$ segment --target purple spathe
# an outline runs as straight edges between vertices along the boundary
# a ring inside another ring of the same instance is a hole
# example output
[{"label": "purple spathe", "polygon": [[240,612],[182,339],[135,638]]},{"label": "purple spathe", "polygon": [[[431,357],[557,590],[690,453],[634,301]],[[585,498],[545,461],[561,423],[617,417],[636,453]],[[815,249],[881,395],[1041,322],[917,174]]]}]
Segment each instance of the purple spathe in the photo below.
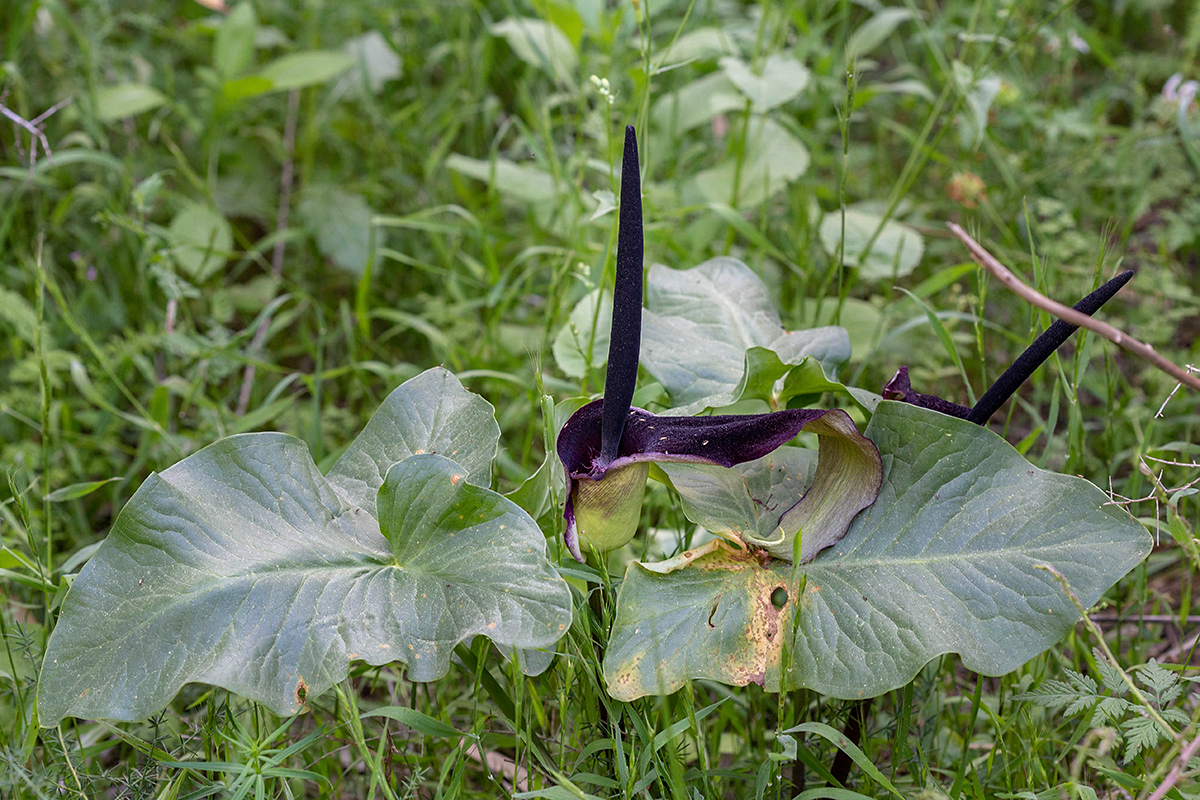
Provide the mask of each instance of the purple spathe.
[{"label": "purple spathe", "polygon": [[634,406],[629,409],[616,458],[606,462],[601,453],[601,422],[604,399],[598,399],[579,409],[566,423],[559,434],[557,451],[567,473],[567,497],[564,512],[566,523],[565,543],[574,557],[582,562],[573,504],[576,485],[579,480],[601,480],[608,471],[637,462],[690,462],[729,467],[763,457],[794,438],[806,425],[828,414],[845,415],[841,410],[791,409],[766,414],[681,417],[659,416]]}]

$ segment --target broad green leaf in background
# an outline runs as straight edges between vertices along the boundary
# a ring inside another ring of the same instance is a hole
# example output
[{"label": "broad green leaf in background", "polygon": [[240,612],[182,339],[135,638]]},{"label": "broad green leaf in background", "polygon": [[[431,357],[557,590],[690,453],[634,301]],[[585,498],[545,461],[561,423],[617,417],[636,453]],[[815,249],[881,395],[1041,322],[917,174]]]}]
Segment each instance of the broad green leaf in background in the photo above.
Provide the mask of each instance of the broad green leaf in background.
[{"label": "broad green leaf in background", "polygon": [[784,363],[775,351],[762,347],[753,347],[746,351],[743,375],[738,385],[725,396],[715,396],[710,399],[716,408],[720,405],[731,405],[736,402],[755,399],[763,401],[772,408],[798,407],[789,401],[800,396],[799,406],[810,405],[826,392],[844,392],[848,389],[840,383],[827,378],[821,364],[811,355],[805,356],[795,363]]},{"label": "broad green leaf in background", "polygon": [[782,327],[766,287],[748,267],[735,259],[719,256],[689,270],[673,270],[658,264],[651,267],[649,275],[640,362],[670,393],[674,414],[691,414],[709,407],[720,407],[739,400],[748,374],[747,352],[756,346],[773,352],[782,363],[795,366],[811,355],[830,376],[850,358],[849,341],[844,328],[828,327],[789,332]]},{"label": "broad green leaf in background", "polygon": [[585,25],[580,9],[567,0],[539,0],[536,6],[543,18],[562,32],[570,43],[574,51],[578,52],[582,41]]},{"label": "broad green leaf in background", "polygon": [[15,292],[0,286],[0,326],[11,329],[15,336],[30,344],[35,342],[37,323],[36,312],[27,299]]},{"label": "broad green leaf in background", "polygon": [[596,29],[600,24],[601,20],[604,16],[606,3],[605,0],[571,0],[571,5],[573,5],[577,11],[580,18],[588,29]]},{"label": "broad green leaf in background", "polygon": [[734,56],[728,56],[720,59],[721,67],[730,80],[752,103],[752,110],[761,113],[782,105],[798,96],[809,83],[810,71],[788,53],[776,53],[767,58],[760,71],[755,71],[749,64]]},{"label": "broad green leaf in background", "polygon": [[1003,81],[999,76],[986,72],[978,73],[962,62],[954,61],[952,66],[955,82],[965,101],[966,114],[959,117],[959,128],[960,142],[963,147],[974,150],[980,148],[987,125],[989,113],[992,104],[1002,87]]},{"label": "broad green leaf in background", "polygon": [[225,263],[233,248],[232,231],[226,219],[216,210],[205,204],[188,201],[178,211],[167,229],[168,240],[171,245],[171,255],[181,270],[195,283],[202,283],[218,271]]},{"label": "broad green leaf in background", "polygon": [[372,30],[347,42],[344,49],[354,60],[354,66],[339,84],[352,88],[364,87],[373,94],[379,94],[386,83],[402,76],[402,65],[399,56],[385,38],[377,31]]},{"label": "broad green leaf in background", "polygon": [[362,275],[371,256],[371,228],[373,212],[362,196],[329,184],[312,184],[303,190],[296,210],[304,223],[314,234],[321,254],[337,266],[354,274]]},{"label": "broad green leaf in background", "polygon": [[[695,175],[691,184],[706,202],[726,203],[736,208],[747,208],[759,205],[805,173],[810,161],[809,153],[803,143],[779,123],[771,119],[757,116],[751,119],[745,138],[745,151],[742,155],[740,166],[732,155],[717,166]],[[736,198],[732,192],[736,185],[737,191]]]},{"label": "broad green leaf in background", "polygon": [[102,122],[109,122],[130,117],[155,108],[165,103],[167,99],[162,93],[150,86],[136,83],[124,83],[99,88],[96,93],[96,118]]},{"label": "broad green leaf in background", "polygon": [[696,60],[714,60],[723,55],[736,55],[737,48],[728,31],[719,27],[702,27],[683,34],[672,44],[669,50],[660,56],[659,69],[664,70]]},{"label": "broad green leaf in background", "polygon": [[253,61],[258,22],[251,1],[243,0],[229,12],[217,29],[214,41],[213,64],[220,78],[227,81],[240,75],[250,67]]},{"label": "broad green leaf in background", "polygon": [[578,66],[578,55],[569,38],[556,26],[540,19],[523,17],[511,17],[492,25],[492,34],[504,38],[518,58],[533,66],[543,70],[563,83],[571,84]]},{"label": "broad green leaf in background", "polygon": [[591,196],[596,202],[596,207],[588,217],[589,221],[593,221],[602,217],[609,213],[618,210],[617,200],[613,190],[595,190]]},{"label": "broad green leaf in background", "polygon": [[[742,109],[745,105],[745,99],[724,72],[713,72],[659,98],[653,106],[652,118],[656,126],[665,130],[681,133],[707,123],[718,115]],[[730,198],[724,197],[723,202]]]},{"label": "broad green leaf in background", "polygon": [[[965,668],[991,676],[1010,672],[1055,643],[1075,625],[1079,613],[1054,576],[1040,566],[1049,565],[1062,574],[1084,605],[1090,605],[1147,555],[1152,542],[1145,530],[1088,481],[1034,468],[1003,440],[985,428],[914,406],[884,401],[864,433],[878,446],[884,465],[884,481],[876,503],[856,517],[845,537],[804,566],[758,559],[718,541],[666,562],[631,565],[618,596],[616,617],[604,668],[611,694],[622,700],[676,690],[689,678],[710,678],[739,685],[756,682],[770,689],[807,687],[838,698],[871,697],[906,684],[927,662],[944,653],[959,653]],[[786,676],[780,659],[785,635],[791,657]],[[789,595],[782,607],[771,601],[779,588]]]},{"label": "broad green leaf in background", "polygon": [[315,50],[285,55],[267,64],[259,71],[258,76],[271,82],[271,89],[276,91],[305,88],[325,83],[355,65],[355,57],[343,52]]},{"label": "broad green leaf in background", "polygon": [[[470,480],[463,466],[439,454],[412,454],[387,470],[369,507],[346,501],[355,491],[339,490],[318,471],[302,441],[284,434],[245,434],[221,440],[147,480],[121,512],[108,538],[75,580],[47,649],[39,690],[40,722],[52,726],[65,716],[138,720],[165,706],[184,683],[198,681],[228,688],[286,716],[346,676],[352,659],[372,664],[406,663],[410,680],[430,681],[446,673],[455,644],[480,634],[505,647],[546,647],[562,636],[571,620],[571,592],[547,560],[544,536],[518,506]],[[421,409],[436,420],[457,415],[452,405]],[[371,464],[361,478],[364,485],[378,479]],[[334,468],[344,473],[362,463],[353,459]],[[384,404],[408,404],[395,395]]]},{"label": "broad green leaf in background", "polygon": [[[851,361],[860,361],[869,355],[883,333],[883,316],[879,308],[864,300],[856,298],[846,298],[842,303],[840,315],[836,322],[848,332],[852,354]],[[815,326],[835,324],[835,317],[838,310],[837,297],[820,302],[810,298],[804,300],[804,309],[805,319]]]},{"label": "broad green leaf in background", "polygon": [[874,15],[860,26],[851,36],[846,46],[844,57],[847,63],[873,50],[886,40],[901,23],[917,17],[915,12],[906,8],[880,8]]},{"label": "broad green leaf in background", "polygon": [[[893,220],[883,223],[883,218],[877,214],[860,207],[851,206],[845,209],[845,245],[843,251],[844,264],[859,269],[859,277],[868,281],[908,275],[920,262],[923,252],[923,238],[915,229]],[[825,250],[832,256],[837,253],[842,234],[842,212],[836,210],[824,215],[820,227],[820,237]],[[882,223],[884,228],[875,236]]]},{"label": "broad green leaf in background", "polygon": [[490,161],[472,158],[458,154],[451,154],[445,161],[447,167],[462,174],[490,184],[499,192],[522,202],[535,203],[551,201],[558,195],[552,175],[532,166],[519,164],[503,158],[496,158]]},{"label": "broad green leaf in background", "polygon": [[559,369],[565,374],[577,378],[583,378],[589,370],[597,370],[607,364],[612,312],[612,293],[593,290],[583,297],[572,311],[567,322],[555,337],[552,346],[552,351]]}]

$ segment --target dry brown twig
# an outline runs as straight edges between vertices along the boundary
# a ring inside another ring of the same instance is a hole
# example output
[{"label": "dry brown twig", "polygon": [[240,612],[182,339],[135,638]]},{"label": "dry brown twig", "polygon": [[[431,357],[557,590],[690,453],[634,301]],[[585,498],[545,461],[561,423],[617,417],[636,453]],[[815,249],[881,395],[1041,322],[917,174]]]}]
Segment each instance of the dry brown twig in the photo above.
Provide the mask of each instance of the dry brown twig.
[{"label": "dry brown twig", "polygon": [[[1161,418],[1166,406],[1175,395],[1182,384],[1177,384],[1168,395],[1156,413],[1155,418]],[[1200,373],[1200,369],[1191,364],[1185,364],[1185,369],[1190,373]]]},{"label": "dry brown twig", "polygon": [[[279,236],[275,244],[272,259],[272,276],[279,279],[282,275],[286,241],[281,235],[287,229],[294,179],[294,153],[300,94],[299,89],[292,89],[289,95],[283,140],[284,158],[281,168],[280,189],[280,204],[277,212],[276,231]],[[257,368],[250,362],[245,368],[236,412],[237,416],[243,416],[248,409]],[[270,322],[269,316],[260,323],[250,347],[250,352],[256,355],[260,354],[266,339]]]},{"label": "dry brown twig", "polygon": [[1150,796],[1147,800],[1161,800],[1178,782],[1186,770],[1188,763],[1200,749],[1200,735],[1183,747],[1177,760],[1163,781]]},{"label": "dry brown twig", "polygon": [[[46,120],[71,102],[73,98],[69,97],[57,103],[31,120],[27,120],[7,107],[4,103],[4,97],[0,97],[0,114],[10,120],[16,128],[23,129],[29,133],[31,137],[29,157],[29,181],[33,180],[39,143],[48,159],[52,160],[53,156],[48,140],[44,132],[44,124]],[[18,133],[16,145],[20,151],[20,138]]]},{"label": "dry brown twig", "polygon": [[1200,378],[1158,354],[1151,346],[1137,340],[1110,324],[1093,318],[1046,297],[1022,281],[976,241],[960,225],[950,222],[946,225],[956,237],[964,243],[974,260],[990,272],[1007,287],[1029,303],[1075,326],[1090,330],[1148,362],[1190,388],[1200,391]]}]

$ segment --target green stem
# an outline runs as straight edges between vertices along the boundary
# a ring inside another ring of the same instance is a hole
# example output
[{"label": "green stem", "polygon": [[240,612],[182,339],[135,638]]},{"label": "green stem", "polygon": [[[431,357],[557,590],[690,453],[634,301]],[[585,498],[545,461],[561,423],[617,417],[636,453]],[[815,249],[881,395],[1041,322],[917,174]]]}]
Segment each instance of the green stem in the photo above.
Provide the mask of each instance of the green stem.
[{"label": "green stem", "polygon": [[51,389],[45,346],[45,309],[46,277],[42,259],[42,245],[40,241],[36,263],[38,282],[36,312],[35,345],[38,353],[41,406],[40,410],[41,438],[42,494],[42,535],[44,550],[44,562],[40,562],[35,551],[33,560],[38,563],[45,609],[43,631],[43,650],[53,627],[51,601],[48,584],[53,571],[52,522],[52,504],[49,498],[51,439],[50,426]]}]

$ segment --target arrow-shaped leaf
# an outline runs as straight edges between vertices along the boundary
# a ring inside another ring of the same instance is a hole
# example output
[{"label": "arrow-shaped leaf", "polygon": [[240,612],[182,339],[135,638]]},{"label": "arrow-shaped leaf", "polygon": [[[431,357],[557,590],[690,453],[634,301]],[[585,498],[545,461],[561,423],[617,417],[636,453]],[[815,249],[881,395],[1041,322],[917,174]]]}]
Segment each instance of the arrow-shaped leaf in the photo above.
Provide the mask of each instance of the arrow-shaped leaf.
[{"label": "arrow-shaped leaf", "polygon": [[[481,634],[505,648],[543,648],[560,638],[571,621],[571,592],[547,560],[544,536],[530,517],[512,502],[470,480],[486,473],[478,463],[474,472],[439,454],[412,454],[377,477],[377,459],[390,450],[398,454],[437,431],[475,431],[473,405],[459,406],[461,387],[438,371],[422,375],[397,390],[337,467],[340,484],[322,477],[302,440],[281,434],[246,434],[221,440],[147,480],[121,512],[109,536],[73,584],[47,649],[39,690],[40,722],[50,726],[67,717],[142,719],[165,705],[185,682],[203,682],[225,687],[287,715],[344,677],[352,659],[374,664],[403,662],[412,680],[430,681],[446,673],[455,644]],[[481,451],[447,433],[445,447],[474,459],[496,443],[489,435]],[[407,418],[391,405],[397,397],[421,404],[431,415]],[[446,393],[417,391],[439,381]],[[361,466],[355,481],[344,480]]]}]

